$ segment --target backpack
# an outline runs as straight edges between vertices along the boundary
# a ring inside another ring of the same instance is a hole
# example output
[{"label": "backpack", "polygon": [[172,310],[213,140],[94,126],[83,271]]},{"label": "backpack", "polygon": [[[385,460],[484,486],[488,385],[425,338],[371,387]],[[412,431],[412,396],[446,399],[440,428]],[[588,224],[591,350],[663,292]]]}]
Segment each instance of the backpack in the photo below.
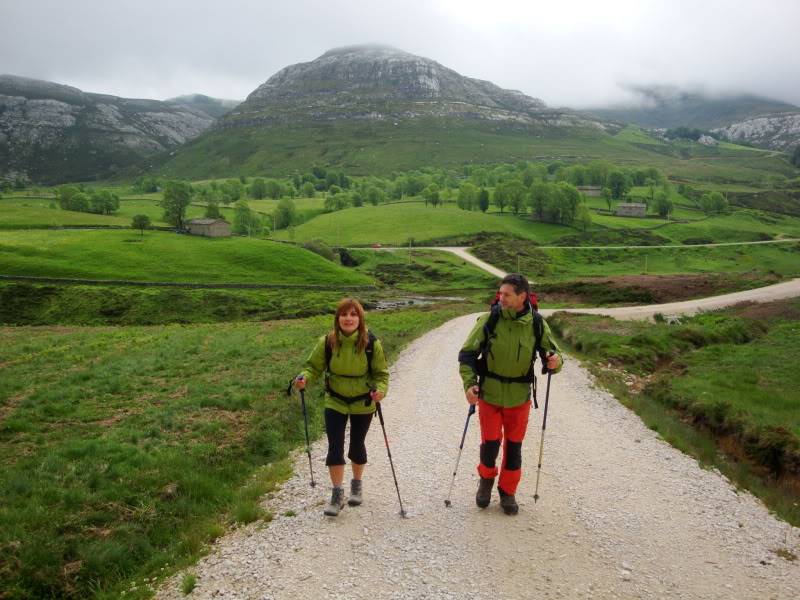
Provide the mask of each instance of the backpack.
[{"label": "backpack", "polygon": [[[325,346],[325,361],[326,369],[325,386],[328,394],[348,404],[363,400],[368,407],[371,403],[371,397],[369,393],[353,397],[344,396],[334,391],[330,386],[327,374],[330,372],[330,364],[332,357],[332,349],[326,337]],[[368,368],[367,375],[371,374],[372,368],[372,362],[375,342],[378,338],[368,329],[368,341],[365,350]]]}]

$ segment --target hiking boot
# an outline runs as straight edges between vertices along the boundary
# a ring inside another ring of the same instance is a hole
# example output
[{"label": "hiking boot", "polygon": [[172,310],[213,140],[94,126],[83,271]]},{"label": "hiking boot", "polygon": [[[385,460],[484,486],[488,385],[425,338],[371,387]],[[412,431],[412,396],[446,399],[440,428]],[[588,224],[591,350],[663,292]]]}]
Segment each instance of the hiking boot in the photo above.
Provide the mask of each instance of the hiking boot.
[{"label": "hiking boot", "polygon": [[482,478],[481,476],[476,496],[476,505],[481,508],[486,508],[490,503],[492,490],[494,485],[495,478]]},{"label": "hiking boot", "polygon": [[332,494],[330,502],[324,510],[324,515],[329,516],[337,516],[342,508],[344,507],[344,489],[340,486],[332,488]]},{"label": "hiking boot", "polygon": [[514,515],[518,514],[519,508],[515,498],[514,494],[508,494],[503,491],[499,486],[498,490],[500,497],[500,503],[503,510],[506,515]]},{"label": "hiking boot", "polygon": [[351,484],[350,493],[348,501],[348,505],[353,506],[357,506],[361,505],[363,501],[362,492],[362,480],[351,479]]}]

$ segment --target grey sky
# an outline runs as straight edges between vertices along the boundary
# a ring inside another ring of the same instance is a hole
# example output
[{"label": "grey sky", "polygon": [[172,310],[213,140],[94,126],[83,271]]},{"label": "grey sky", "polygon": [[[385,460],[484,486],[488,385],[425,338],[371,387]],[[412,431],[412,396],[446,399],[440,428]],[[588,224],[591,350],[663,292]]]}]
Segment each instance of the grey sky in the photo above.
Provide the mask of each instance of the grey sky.
[{"label": "grey sky", "polygon": [[541,98],[550,105],[580,107],[627,99],[624,84],[668,84],[714,92],[750,92],[800,104],[800,3],[796,0],[661,1],[631,0],[582,2],[569,0],[432,0],[413,2],[370,0],[231,0],[206,4],[200,0],[77,0],[0,0],[0,72],[55,81],[90,91],[122,96],[160,99],[196,92],[224,98],[243,98],[275,72],[288,64],[310,61],[332,47],[369,42],[385,43],[435,60],[467,76],[479,78]]}]

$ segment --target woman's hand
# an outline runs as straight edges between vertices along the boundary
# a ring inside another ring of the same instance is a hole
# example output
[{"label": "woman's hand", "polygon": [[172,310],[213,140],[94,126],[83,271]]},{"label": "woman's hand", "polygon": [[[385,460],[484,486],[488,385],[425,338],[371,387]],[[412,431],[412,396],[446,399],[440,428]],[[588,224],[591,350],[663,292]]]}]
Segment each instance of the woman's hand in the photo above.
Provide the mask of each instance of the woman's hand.
[{"label": "woman's hand", "polygon": [[552,353],[547,357],[547,366],[548,370],[553,371],[557,370],[561,366],[562,360],[561,362],[561,358],[558,354]]},{"label": "woman's hand", "polygon": [[293,384],[295,388],[299,390],[303,390],[304,389],[306,385],[306,381],[304,376],[302,375],[298,375],[294,380]]},{"label": "woman's hand", "polygon": [[378,403],[384,398],[384,394],[382,391],[378,390],[371,390],[370,392],[370,396],[372,400],[376,403]]}]

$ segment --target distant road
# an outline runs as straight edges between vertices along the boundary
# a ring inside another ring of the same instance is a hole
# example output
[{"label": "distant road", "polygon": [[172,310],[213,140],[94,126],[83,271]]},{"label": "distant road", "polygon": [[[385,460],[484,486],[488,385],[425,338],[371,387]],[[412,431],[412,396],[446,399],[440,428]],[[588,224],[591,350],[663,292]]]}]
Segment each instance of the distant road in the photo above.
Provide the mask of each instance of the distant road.
[{"label": "distant road", "polygon": [[[581,308],[545,309],[541,311],[544,316],[560,311],[603,315],[626,320],[648,319],[659,313],[665,315],[688,315],[703,311],[714,310],[744,302],[766,302],[800,296],[800,278],[764,287],[727,294],[692,300],[653,305],[607,308]],[[424,247],[419,249],[448,251],[490,273],[500,278],[506,276],[505,272],[477,258],[468,252],[469,247]],[[740,245],[787,242],[800,240],[775,240],[762,242],[722,243],[709,245]],[[393,250],[401,248],[380,248],[384,250]],[[679,246],[689,248],[696,246]]]}]

